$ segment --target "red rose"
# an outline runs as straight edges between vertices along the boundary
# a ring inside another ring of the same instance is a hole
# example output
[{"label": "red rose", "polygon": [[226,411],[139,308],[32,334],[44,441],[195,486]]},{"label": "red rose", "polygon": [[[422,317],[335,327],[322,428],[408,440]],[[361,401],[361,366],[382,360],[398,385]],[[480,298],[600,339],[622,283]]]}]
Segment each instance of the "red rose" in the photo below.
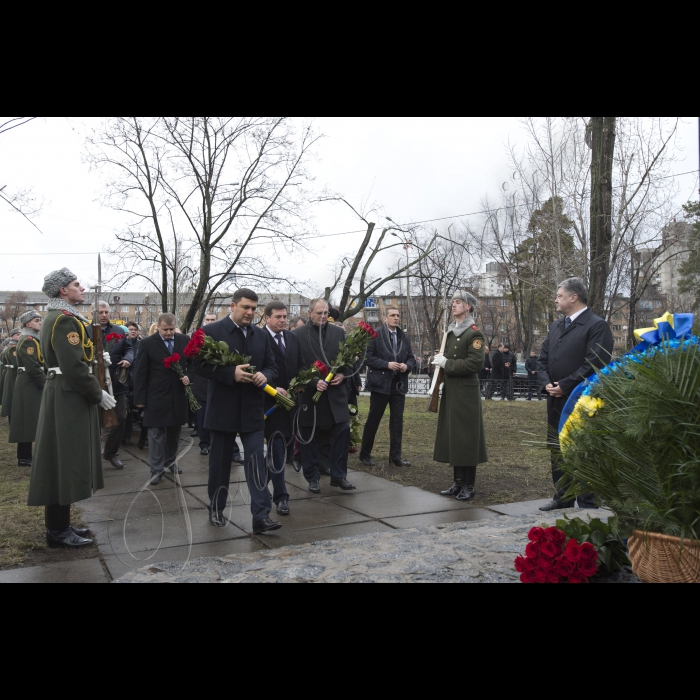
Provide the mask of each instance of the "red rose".
[{"label": "red rose", "polygon": [[551,585],[558,585],[560,582],[560,578],[559,574],[555,571],[553,571],[549,573],[547,583]]},{"label": "red rose", "polygon": [[537,566],[537,562],[535,560],[529,559],[525,559],[524,564],[524,566],[525,572],[532,573],[536,570]]},{"label": "red rose", "polygon": [[566,551],[564,555],[569,562],[573,564],[578,564],[581,560],[581,549],[578,544],[575,540],[572,540],[568,543]]},{"label": "red rose", "polygon": [[538,544],[533,542],[527,546],[526,550],[526,554],[529,559],[538,559],[540,555],[540,548]]},{"label": "red rose", "polygon": [[581,585],[585,583],[585,580],[580,575],[576,574],[575,574],[568,577],[568,583],[571,585]]},{"label": "red rose", "polygon": [[588,543],[581,544],[581,561],[586,562],[597,562],[599,557],[597,552],[595,548],[592,544]]},{"label": "red rose", "polygon": [[327,377],[329,373],[330,373],[328,369],[322,362],[318,361],[316,361],[315,363],[314,361],[314,366],[319,372],[322,376]]},{"label": "red rose", "polygon": [[521,574],[525,573],[526,569],[525,568],[525,562],[526,560],[522,557],[518,557],[515,561],[515,568],[516,572]]},{"label": "red rose", "polygon": [[545,534],[545,530],[541,528],[537,527],[532,529],[529,534],[529,540],[534,543],[537,543],[544,539]]},{"label": "red rose", "polygon": [[580,574],[585,577],[589,579],[595,576],[598,571],[598,567],[596,562],[590,561],[585,561],[580,564],[579,569]]},{"label": "red rose", "polygon": [[531,584],[535,581],[533,581],[533,577],[531,573],[526,572],[521,575],[520,579],[522,584]]},{"label": "red rose", "polygon": [[562,578],[567,578],[574,573],[574,566],[566,560],[562,560],[558,566],[558,572]]},{"label": "red rose", "polygon": [[188,344],[184,351],[184,354],[187,358],[192,359],[200,354],[201,350],[204,348],[206,335],[202,329],[196,331],[191,340]]},{"label": "red rose", "polygon": [[549,559],[553,559],[561,554],[561,547],[556,545],[552,541],[547,541],[540,544],[540,549],[541,555]]},{"label": "red rose", "polygon": [[542,585],[547,583],[548,579],[548,572],[538,568],[534,575],[534,583]]},{"label": "red rose", "polygon": [[378,334],[374,329],[370,329],[370,337],[371,335],[372,339],[376,339],[378,338]]},{"label": "red rose", "polygon": [[551,571],[554,567],[554,562],[546,558],[541,556],[537,561],[537,568],[547,572]]},{"label": "red rose", "polygon": [[557,545],[563,545],[566,541],[567,538],[564,532],[556,528],[550,528],[545,531],[545,539]]}]

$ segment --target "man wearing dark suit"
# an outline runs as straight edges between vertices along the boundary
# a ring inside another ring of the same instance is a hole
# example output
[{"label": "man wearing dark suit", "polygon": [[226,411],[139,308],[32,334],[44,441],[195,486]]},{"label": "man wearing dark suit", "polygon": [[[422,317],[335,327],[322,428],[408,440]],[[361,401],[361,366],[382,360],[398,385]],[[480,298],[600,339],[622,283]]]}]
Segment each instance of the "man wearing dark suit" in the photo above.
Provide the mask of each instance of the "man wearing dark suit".
[{"label": "man wearing dark suit", "polygon": [[[324,379],[312,380],[301,396],[299,422],[302,447],[302,463],[305,477],[309,484],[309,492],[320,495],[320,473],[319,440],[332,439],[330,457],[331,487],[353,492],[357,488],[347,481],[348,457],[350,442],[350,416],[347,391],[344,381],[352,367],[339,368],[331,384],[327,384]],[[345,340],[344,330],[328,323],[329,307],[324,299],[311,301],[308,324],[294,331],[300,342],[304,365],[310,367],[318,360],[330,368],[337,356],[341,345]],[[319,403],[314,403],[313,398],[317,391],[323,392]]]},{"label": "man wearing dark suit", "polygon": [[479,374],[479,378],[482,386],[482,393],[487,399],[488,397],[489,381],[491,377],[492,366],[489,347],[485,347],[485,360],[484,367]]},{"label": "man wearing dark suit", "polygon": [[[543,345],[540,357],[540,382],[543,392],[547,393],[548,405],[549,442],[552,453],[553,477],[558,492],[552,503],[540,510],[546,512],[573,508],[575,503],[564,498],[568,489],[561,466],[561,455],[559,439],[559,427],[562,413],[570,396],[579,384],[611,361],[614,345],[614,338],[609,324],[594,314],[588,307],[588,291],[583,279],[573,278],[562,283],[557,291],[557,311],[566,317],[555,323]],[[596,509],[595,494],[587,494],[578,498],[579,507],[583,509]]]},{"label": "man wearing dark suit", "polygon": [[[245,454],[245,474],[250,494],[254,534],[263,534],[281,529],[281,525],[270,520],[271,502],[264,452],[265,416],[263,387],[277,379],[278,373],[269,333],[253,325],[258,305],[258,295],[250,289],[241,289],[235,293],[231,307],[231,315],[224,320],[204,327],[205,333],[216,341],[226,343],[232,352],[251,358],[250,364],[236,367],[216,367],[208,364],[196,363],[197,374],[209,380],[209,386],[205,427],[211,433],[211,445],[209,459],[210,470],[209,474],[210,522],[214,527],[225,528],[227,523],[224,514],[228,499],[232,461],[237,433],[241,436]],[[256,374],[246,372],[250,367],[256,368]]]},{"label": "man wearing dark suit", "polygon": [[415,358],[409,339],[400,327],[400,310],[392,307],[386,310],[384,327],[380,330],[377,338],[371,342],[367,352],[366,363],[368,368],[367,383],[367,391],[371,392],[370,411],[365,428],[360,459],[366,466],[373,467],[372,453],[377,433],[388,405],[390,409],[390,461],[393,466],[408,468],[412,465],[402,459],[402,444],[405,404],[410,374],[415,370]]},{"label": "man wearing dark suit", "polygon": [[[278,370],[277,380],[270,385],[286,396],[291,381],[305,368],[302,356],[298,337],[287,330],[288,324],[288,312],[285,303],[275,301],[267,305],[264,316]],[[293,423],[295,412],[277,408],[265,421],[265,436],[268,447],[268,472],[274,488],[273,500],[277,507],[278,516],[286,516],[290,515],[289,496],[285,481],[285,468],[288,445],[293,444]],[[265,395],[265,412],[270,411],[275,405],[275,399]]]},{"label": "man wearing dark suit", "polygon": [[[134,375],[134,400],[138,408],[144,408],[143,426],[148,429],[149,455],[151,474],[151,486],[162,483],[166,467],[173,473],[182,474],[181,470],[176,465],[182,425],[187,423],[189,406],[185,389],[191,382],[188,372],[188,362],[183,353],[190,339],[186,335],[176,334],[176,317],[170,314],[163,314],[158,321],[158,332],[141,342]],[[175,354],[179,354],[185,376],[181,379],[175,371],[165,367],[164,360]]]}]

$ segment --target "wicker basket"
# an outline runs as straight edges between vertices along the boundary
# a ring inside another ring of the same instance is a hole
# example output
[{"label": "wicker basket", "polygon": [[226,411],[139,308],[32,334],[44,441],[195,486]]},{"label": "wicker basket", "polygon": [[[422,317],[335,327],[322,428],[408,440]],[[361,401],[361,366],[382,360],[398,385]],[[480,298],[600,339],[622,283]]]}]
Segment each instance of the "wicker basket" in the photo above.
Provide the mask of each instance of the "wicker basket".
[{"label": "wicker basket", "polygon": [[681,539],[664,535],[651,533],[635,532],[629,540],[630,557],[635,575],[645,583],[654,584],[683,584],[700,583],[700,541],[686,540],[681,548]]}]

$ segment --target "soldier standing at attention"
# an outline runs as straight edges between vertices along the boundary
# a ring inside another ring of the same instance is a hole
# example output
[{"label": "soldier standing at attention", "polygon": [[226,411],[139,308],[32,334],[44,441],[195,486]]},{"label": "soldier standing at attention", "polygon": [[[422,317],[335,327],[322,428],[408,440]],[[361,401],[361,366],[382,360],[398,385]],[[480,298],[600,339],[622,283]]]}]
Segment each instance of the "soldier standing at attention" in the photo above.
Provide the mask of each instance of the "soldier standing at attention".
[{"label": "soldier standing at attention", "polygon": [[15,384],[17,375],[16,350],[19,339],[21,333],[21,329],[14,329],[10,335],[10,341],[0,360],[5,370],[3,386],[2,407],[1,417],[7,417],[11,423],[11,417]]},{"label": "soldier standing at attention", "polygon": [[32,467],[32,445],[35,441],[43,391],[46,379],[39,342],[42,318],[37,312],[32,310],[24,314],[20,319],[22,330],[17,347],[17,378],[14,391],[12,413],[13,418],[10,430],[9,444],[17,444],[17,458],[20,467]]},{"label": "soldier standing at attention", "polygon": [[460,501],[470,501],[474,499],[477,466],[488,461],[479,377],[485,362],[485,338],[474,322],[473,313],[478,302],[474,296],[465,291],[458,291],[453,299],[452,310],[454,321],[448,331],[445,354],[434,357],[433,364],[445,372],[445,383],[440,410],[434,460],[440,463],[448,463],[454,466],[454,486],[440,495],[456,497]]},{"label": "soldier standing at attention", "polygon": [[85,301],[84,289],[73,274],[65,268],[46,276],[43,291],[49,297],[48,312],[42,326],[40,343],[48,374],[41,405],[34,462],[31,474],[28,503],[30,507],[45,507],[48,547],[80,548],[91,545],[93,541],[86,539],[89,531],[72,529],[70,521],[70,505],[89,498],[103,486],[99,407],[109,411],[116,406],[115,398],[102,390],[97,378],[93,373],[94,347],[87,334],[86,327],[90,322],[78,313],[76,305]]}]

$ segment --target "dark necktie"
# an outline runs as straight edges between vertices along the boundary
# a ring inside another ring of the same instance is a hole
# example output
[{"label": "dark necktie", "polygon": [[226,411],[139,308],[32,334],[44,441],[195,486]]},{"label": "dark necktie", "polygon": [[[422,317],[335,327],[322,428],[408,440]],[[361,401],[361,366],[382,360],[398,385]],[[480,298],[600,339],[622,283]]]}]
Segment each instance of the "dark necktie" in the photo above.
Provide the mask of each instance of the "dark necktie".
[{"label": "dark necktie", "polygon": [[174,340],[167,340],[166,343],[167,348],[170,355],[172,355],[174,351]]},{"label": "dark necktie", "polygon": [[276,336],[277,343],[283,355],[286,355],[286,347],[284,341],[283,334],[281,333]]},{"label": "dark necktie", "polygon": [[393,351],[395,358],[395,360],[398,354],[397,333],[394,332],[390,335],[392,335],[392,341]]},{"label": "dark necktie", "polygon": [[572,324],[573,322],[571,318],[569,317],[567,317],[565,323],[565,330],[569,331],[568,330]]}]

